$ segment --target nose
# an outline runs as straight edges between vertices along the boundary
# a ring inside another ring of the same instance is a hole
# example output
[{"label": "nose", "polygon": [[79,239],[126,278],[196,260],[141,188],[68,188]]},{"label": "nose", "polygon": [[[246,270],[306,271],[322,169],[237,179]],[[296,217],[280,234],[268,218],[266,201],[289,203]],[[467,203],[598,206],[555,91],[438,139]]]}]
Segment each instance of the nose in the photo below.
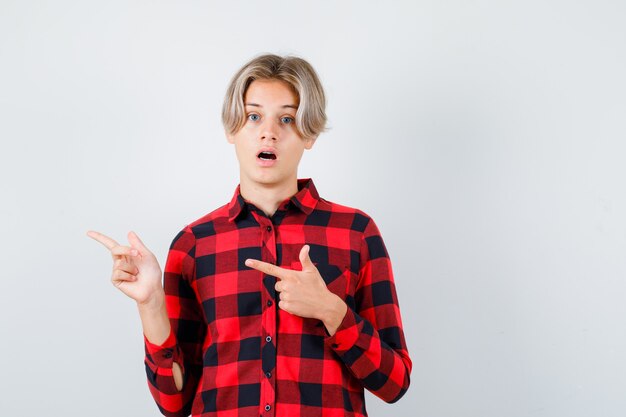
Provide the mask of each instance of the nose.
[{"label": "nose", "polygon": [[278,127],[276,122],[267,118],[261,127],[261,131],[260,136],[261,141],[265,140],[274,141],[278,139]]}]

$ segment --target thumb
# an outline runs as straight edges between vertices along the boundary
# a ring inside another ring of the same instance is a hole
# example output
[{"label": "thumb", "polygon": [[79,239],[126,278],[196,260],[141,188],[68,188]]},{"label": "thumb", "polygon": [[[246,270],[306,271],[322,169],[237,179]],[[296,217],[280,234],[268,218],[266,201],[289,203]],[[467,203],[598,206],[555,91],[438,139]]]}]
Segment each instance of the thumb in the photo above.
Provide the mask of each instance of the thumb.
[{"label": "thumb", "polygon": [[309,255],[310,248],[309,245],[304,245],[301,250],[299,255],[299,259],[302,266],[302,270],[304,271],[308,271],[315,270],[315,267],[310,258]]},{"label": "thumb", "polygon": [[135,248],[139,251],[141,255],[146,255],[150,253],[149,249],[147,248],[138,236],[134,231],[130,231],[128,234],[128,239],[131,244],[131,246]]}]

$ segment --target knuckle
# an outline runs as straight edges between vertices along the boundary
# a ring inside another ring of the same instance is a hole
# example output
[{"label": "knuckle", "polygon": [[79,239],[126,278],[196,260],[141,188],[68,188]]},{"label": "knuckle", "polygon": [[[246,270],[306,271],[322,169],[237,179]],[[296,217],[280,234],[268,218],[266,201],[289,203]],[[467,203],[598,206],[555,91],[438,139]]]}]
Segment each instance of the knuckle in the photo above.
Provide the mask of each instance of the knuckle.
[{"label": "knuckle", "polygon": [[124,271],[120,269],[117,269],[115,272],[115,276],[117,280],[125,279],[126,278],[128,274]]},{"label": "knuckle", "polygon": [[114,248],[115,252],[122,255],[128,253],[129,251],[127,246],[119,245]]}]

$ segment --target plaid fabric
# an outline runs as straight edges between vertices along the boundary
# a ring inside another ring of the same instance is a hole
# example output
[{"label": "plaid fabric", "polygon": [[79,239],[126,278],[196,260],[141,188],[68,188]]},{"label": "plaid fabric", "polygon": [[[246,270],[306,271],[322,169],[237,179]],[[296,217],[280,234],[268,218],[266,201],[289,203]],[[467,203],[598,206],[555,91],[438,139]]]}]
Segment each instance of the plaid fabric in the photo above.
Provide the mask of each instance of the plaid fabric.
[{"label": "plaid fabric", "polygon": [[[188,416],[253,417],[366,416],[364,387],[387,402],[396,402],[407,391],[412,364],[407,350],[389,256],[375,222],[361,211],[321,199],[311,179],[300,179],[298,183],[299,192],[283,203],[271,218],[242,198],[238,186],[230,203],[184,227],[172,241],[164,271],[164,287],[172,331],[166,341],[157,347],[144,337],[146,351],[145,366],[150,390],[161,412],[168,416]],[[310,256],[330,290],[345,300],[349,308],[337,332],[331,338],[321,321],[292,315],[277,308],[276,278],[245,266],[245,259],[253,258],[296,270],[301,270],[298,254],[304,244],[310,244]],[[176,389],[172,375],[173,360],[183,367],[185,380],[182,392]]]}]

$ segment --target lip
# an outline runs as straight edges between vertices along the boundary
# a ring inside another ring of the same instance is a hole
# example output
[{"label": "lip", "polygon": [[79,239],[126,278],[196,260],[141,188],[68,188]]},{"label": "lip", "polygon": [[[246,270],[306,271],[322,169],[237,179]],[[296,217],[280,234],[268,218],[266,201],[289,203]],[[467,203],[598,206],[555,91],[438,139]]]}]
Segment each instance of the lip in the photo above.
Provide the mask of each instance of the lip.
[{"label": "lip", "polygon": [[[258,150],[255,155],[256,160],[258,165],[264,167],[270,167],[276,164],[279,158],[276,149],[271,147],[263,147]],[[258,158],[258,154],[262,152],[269,152],[273,153],[276,157],[276,159],[270,160],[265,160]]]}]

